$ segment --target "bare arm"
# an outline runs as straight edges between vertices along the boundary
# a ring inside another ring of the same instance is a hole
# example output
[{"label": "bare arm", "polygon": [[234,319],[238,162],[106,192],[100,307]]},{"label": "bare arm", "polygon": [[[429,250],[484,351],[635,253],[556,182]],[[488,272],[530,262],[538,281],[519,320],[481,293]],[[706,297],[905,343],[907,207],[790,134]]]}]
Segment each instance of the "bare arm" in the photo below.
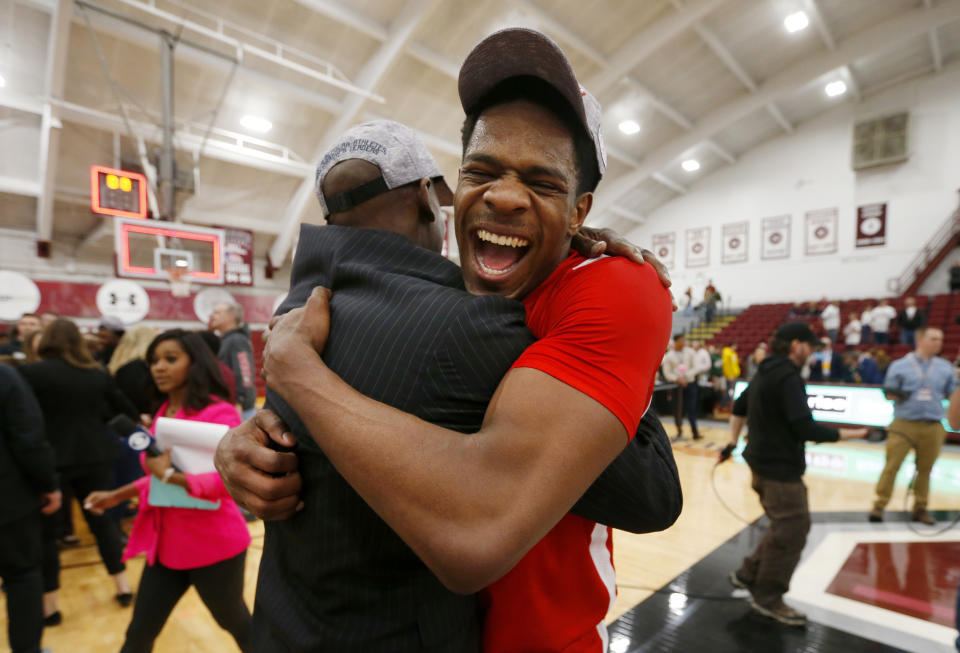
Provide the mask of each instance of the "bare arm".
[{"label": "bare arm", "polygon": [[743,428],[746,422],[746,417],[731,414],[730,421],[730,429],[731,437],[730,444],[735,447],[738,445],[740,436]]},{"label": "bare arm", "polygon": [[265,352],[264,374],[272,389],[289,403],[338,470],[361,496],[402,537],[449,588],[464,593],[478,591],[504,574],[557,523],[628,441],[622,423],[600,403],[537,369],[519,368],[508,373],[492,398],[481,431],[471,436],[438,427],[359,394],[325,366],[316,351],[321,349],[327,334],[327,295],[317,290],[302,310],[298,309],[276,324]]}]

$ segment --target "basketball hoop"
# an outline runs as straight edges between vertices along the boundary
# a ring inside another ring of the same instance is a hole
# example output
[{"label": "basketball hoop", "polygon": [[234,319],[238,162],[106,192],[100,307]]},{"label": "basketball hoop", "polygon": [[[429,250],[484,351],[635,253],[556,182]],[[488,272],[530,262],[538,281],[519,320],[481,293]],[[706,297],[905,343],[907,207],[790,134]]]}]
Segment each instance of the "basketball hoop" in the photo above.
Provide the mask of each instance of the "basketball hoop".
[{"label": "basketball hoop", "polygon": [[186,266],[176,266],[165,268],[168,277],[172,296],[177,297],[190,297],[190,269]]}]

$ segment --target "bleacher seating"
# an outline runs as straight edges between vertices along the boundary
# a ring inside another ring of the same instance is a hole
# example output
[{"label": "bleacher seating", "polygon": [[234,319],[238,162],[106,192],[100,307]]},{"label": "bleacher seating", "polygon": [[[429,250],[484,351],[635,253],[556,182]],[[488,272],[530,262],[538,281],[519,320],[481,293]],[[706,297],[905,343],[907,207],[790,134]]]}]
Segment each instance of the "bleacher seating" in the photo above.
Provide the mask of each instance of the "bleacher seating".
[{"label": "bleacher seating", "polygon": [[[790,315],[792,303],[753,304],[742,312],[729,324],[706,342],[720,346],[736,342],[738,354],[742,359],[750,354],[760,342],[770,340],[778,326],[788,321],[806,321],[819,336],[825,332],[818,316],[795,317]],[[944,347],[941,355],[949,360],[954,360],[960,348],[960,325],[954,320],[960,313],[960,293],[937,295],[931,298],[924,295],[915,296],[918,308],[927,315],[927,324],[941,328],[944,333]],[[895,320],[890,325],[890,345],[859,345],[858,350],[877,348],[883,350],[893,359],[899,358],[913,349],[909,345],[899,345],[899,332]],[[840,303],[841,327],[847,323],[851,312],[860,315],[868,304],[875,304],[878,300],[864,298],[847,300]],[[886,299],[898,311],[903,308],[903,296]],[[818,305],[821,311],[824,306],[822,300]],[[842,345],[842,334],[838,338]]]}]

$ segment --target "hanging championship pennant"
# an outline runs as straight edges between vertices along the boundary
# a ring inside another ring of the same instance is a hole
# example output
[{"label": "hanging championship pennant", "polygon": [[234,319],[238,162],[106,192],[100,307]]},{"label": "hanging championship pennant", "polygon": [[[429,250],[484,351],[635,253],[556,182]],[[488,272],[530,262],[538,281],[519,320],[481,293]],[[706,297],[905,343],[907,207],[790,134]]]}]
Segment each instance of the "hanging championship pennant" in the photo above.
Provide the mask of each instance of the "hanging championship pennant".
[{"label": "hanging championship pennant", "polygon": [[790,252],[791,215],[771,217],[762,219],[761,250],[761,259],[774,259],[789,258]]},{"label": "hanging championship pennant", "polygon": [[686,267],[705,267],[709,265],[709,241],[710,227],[691,229],[686,230]]},{"label": "hanging championship pennant", "polygon": [[669,232],[671,233],[657,234],[653,236],[653,245],[652,250],[660,261],[668,268],[674,268],[675,260],[676,232]]},{"label": "hanging championship pennant", "polygon": [[818,255],[834,253],[837,251],[837,234],[838,208],[830,208],[806,212],[805,247],[806,255]]},{"label": "hanging championship pennant", "polygon": [[856,248],[885,245],[886,211],[886,203],[876,203],[858,207],[857,220],[857,231],[855,244]]},{"label": "hanging championship pennant", "polygon": [[746,262],[748,260],[747,247],[747,242],[749,223],[745,221],[742,222],[724,225],[722,229],[723,237],[722,263],[725,264]]}]

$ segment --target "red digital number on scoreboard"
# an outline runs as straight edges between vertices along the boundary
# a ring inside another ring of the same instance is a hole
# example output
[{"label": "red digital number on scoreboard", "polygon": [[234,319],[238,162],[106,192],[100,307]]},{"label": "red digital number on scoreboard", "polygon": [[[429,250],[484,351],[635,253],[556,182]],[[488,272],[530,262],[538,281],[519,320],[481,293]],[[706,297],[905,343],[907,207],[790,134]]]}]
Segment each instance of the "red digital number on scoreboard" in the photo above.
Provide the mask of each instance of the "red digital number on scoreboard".
[{"label": "red digital number on scoreboard", "polygon": [[94,213],[131,218],[147,218],[147,180],[143,174],[93,165],[90,172],[91,182],[91,208]]}]

